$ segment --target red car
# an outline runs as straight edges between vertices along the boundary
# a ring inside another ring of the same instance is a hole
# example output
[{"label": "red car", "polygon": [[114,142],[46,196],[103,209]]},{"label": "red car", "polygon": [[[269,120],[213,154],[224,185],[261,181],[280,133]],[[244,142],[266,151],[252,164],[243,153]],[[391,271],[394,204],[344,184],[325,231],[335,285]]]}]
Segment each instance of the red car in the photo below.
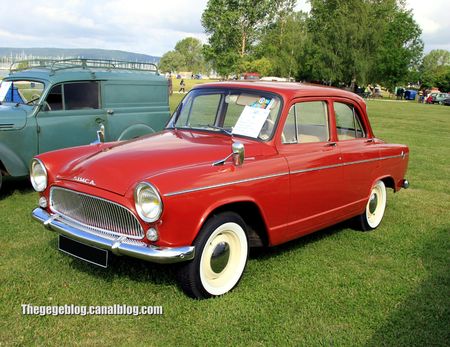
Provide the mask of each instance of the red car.
[{"label": "red car", "polygon": [[183,263],[179,271],[179,281],[184,291],[193,298],[204,298],[225,294],[237,284],[245,268],[250,247],[275,246],[345,220],[355,217],[362,230],[372,230],[379,226],[384,214],[386,203],[386,187],[395,191],[409,186],[405,178],[409,151],[406,145],[388,144],[374,136],[367,115],[364,100],[355,94],[336,89],[290,83],[236,82],[197,85],[182,101],[164,131],[126,142],[116,143],[102,143],[51,152],[37,156],[31,163],[31,182],[40,195],[39,206],[33,212],[34,218],[59,235],[59,247],[62,251],[106,268],[109,253],[129,256],[157,263]]}]

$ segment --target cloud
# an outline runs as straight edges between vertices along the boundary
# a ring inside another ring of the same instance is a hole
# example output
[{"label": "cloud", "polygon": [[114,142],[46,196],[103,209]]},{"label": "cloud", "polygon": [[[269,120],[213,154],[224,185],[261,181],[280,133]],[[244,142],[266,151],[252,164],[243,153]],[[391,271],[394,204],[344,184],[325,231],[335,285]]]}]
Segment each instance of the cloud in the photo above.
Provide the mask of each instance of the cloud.
[{"label": "cloud", "polygon": [[[7,10],[8,14],[3,16],[0,22],[0,42],[1,46],[22,47],[99,48],[124,50],[155,55],[160,55],[174,48],[177,41],[189,36],[196,37],[206,43],[206,36],[201,25],[201,15],[209,0],[195,0],[191,1],[181,0],[152,1],[138,0],[22,0],[8,2]],[[450,47],[449,27],[446,11],[441,10],[447,7],[447,0],[433,0],[432,4],[419,0],[407,0],[407,7],[413,8],[415,18],[422,28],[426,51],[432,48],[446,48]],[[308,11],[310,7],[308,0],[298,0],[296,10]]]},{"label": "cloud", "polygon": [[190,1],[172,0],[161,3],[139,0],[98,0],[94,2],[85,0],[67,0],[63,2],[54,0],[22,0],[10,3],[8,7],[8,16],[4,16],[0,22],[0,39],[2,46],[23,47],[52,47],[79,48],[83,47],[126,50],[155,55],[161,55],[167,51],[173,49],[177,41],[188,36],[196,37],[204,41],[205,37],[200,21],[201,14],[208,0],[196,0],[196,7]]}]

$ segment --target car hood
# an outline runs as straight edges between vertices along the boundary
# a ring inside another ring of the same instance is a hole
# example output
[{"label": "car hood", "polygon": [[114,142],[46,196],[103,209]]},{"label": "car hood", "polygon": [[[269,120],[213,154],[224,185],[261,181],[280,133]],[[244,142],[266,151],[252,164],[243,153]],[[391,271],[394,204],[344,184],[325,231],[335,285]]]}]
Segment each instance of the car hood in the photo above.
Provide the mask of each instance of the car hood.
[{"label": "car hood", "polygon": [[0,105],[0,130],[9,129],[19,129],[24,127],[26,123],[26,112],[22,109],[18,107],[7,105]]},{"label": "car hood", "polygon": [[168,130],[126,142],[115,143],[110,146],[104,146],[97,152],[71,161],[58,172],[57,179],[67,180],[98,187],[124,196],[128,189],[133,189],[138,182],[146,180],[152,182],[152,177],[164,175],[169,172],[188,170],[194,167],[205,165],[212,167],[212,163],[224,158],[231,153],[231,146],[233,141],[242,142],[245,146],[246,156],[257,156],[269,151],[274,152],[273,148],[264,143],[253,140],[238,138],[233,139],[229,136],[218,133],[194,131]]}]

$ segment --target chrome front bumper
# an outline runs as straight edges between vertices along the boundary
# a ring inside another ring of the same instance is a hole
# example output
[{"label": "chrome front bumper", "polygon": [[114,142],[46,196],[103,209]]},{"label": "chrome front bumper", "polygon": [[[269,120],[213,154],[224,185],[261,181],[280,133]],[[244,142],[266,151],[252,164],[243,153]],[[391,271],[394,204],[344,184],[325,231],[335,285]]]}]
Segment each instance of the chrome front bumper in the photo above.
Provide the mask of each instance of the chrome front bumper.
[{"label": "chrome front bumper", "polygon": [[195,254],[193,246],[179,247],[159,247],[146,244],[137,244],[127,243],[125,237],[118,237],[113,240],[102,237],[76,228],[64,222],[64,220],[59,220],[56,215],[52,215],[41,208],[35,208],[32,213],[34,219],[40,222],[47,228],[60,234],[85,244],[108,250],[117,255],[124,255],[152,262],[165,264],[181,262],[193,259]]}]

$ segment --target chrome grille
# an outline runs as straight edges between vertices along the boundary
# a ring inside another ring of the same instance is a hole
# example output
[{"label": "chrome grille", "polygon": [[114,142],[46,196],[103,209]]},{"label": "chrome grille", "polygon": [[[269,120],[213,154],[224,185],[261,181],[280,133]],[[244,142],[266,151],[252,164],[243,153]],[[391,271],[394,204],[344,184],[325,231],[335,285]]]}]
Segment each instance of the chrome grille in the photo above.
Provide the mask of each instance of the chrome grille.
[{"label": "chrome grille", "polygon": [[83,227],[84,231],[91,231],[123,236],[134,239],[139,239],[143,238],[144,234],[142,227],[133,213],[125,207],[110,201],[89,195],[58,187],[53,187],[50,193],[50,206],[53,212],[59,215],[63,218],[76,223]]}]

